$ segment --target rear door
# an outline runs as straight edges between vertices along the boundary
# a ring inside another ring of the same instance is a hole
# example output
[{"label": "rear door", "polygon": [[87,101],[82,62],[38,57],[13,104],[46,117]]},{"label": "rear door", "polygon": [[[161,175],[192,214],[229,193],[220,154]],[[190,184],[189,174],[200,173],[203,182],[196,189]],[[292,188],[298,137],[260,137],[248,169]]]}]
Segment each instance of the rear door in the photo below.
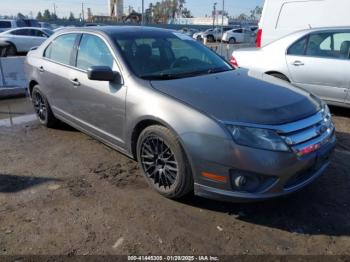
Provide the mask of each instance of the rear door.
[{"label": "rear door", "polygon": [[72,106],[72,115],[85,129],[101,138],[114,144],[123,147],[124,143],[125,102],[127,87],[121,84],[105,81],[96,81],[88,79],[87,71],[92,66],[109,66],[113,71],[120,72],[117,62],[113,54],[113,51],[108,42],[106,42],[102,36],[91,34],[83,34],[79,46],[76,58],[75,70],[71,71],[69,77],[72,82],[71,87],[72,91],[69,98]]},{"label": "rear door", "polygon": [[81,34],[71,33],[61,35],[54,39],[44,52],[42,62],[38,65],[38,69],[40,76],[40,86],[45,89],[44,92],[48,97],[51,106],[55,113],[67,118],[68,116],[72,114],[72,105],[68,102],[73,89],[69,77],[73,69],[74,61],[73,57],[75,46]]},{"label": "rear door", "polygon": [[323,99],[331,102],[344,103],[348,90],[350,66],[349,56],[350,36],[350,32],[323,32],[319,33],[313,33],[300,39],[289,48],[286,55],[286,60],[289,70],[292,83],[305,89],[313,93]]},{"label": "rear door", "polygon": [[48,37],[45,33],[40,30],[36,29],[31,29],[30,32],[31,39],[31,43],[32,47],[40,46]]}]

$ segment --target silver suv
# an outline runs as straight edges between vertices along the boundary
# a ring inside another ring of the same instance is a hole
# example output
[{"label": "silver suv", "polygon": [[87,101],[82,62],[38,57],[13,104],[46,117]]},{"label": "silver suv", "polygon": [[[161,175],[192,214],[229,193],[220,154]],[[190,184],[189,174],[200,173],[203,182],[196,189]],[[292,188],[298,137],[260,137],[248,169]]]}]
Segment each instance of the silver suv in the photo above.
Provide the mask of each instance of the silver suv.
[{"label": "silver suv", "polygon": [[32,101],[40,122],[48,127],[53,127],[59,119],[92,136],[100,141],[138,161],[142,172],[150,185],[162,195],[175,199],[183,196],[194,190],[195,194],[211,198],[233,200],[261,200],[288,194],[304,187],[322,174],[330,163],[330,156],[335,145],[335,130],[328,107],[317,98],[304,91],[272,77],[262,80],[245,70],[235,70],[223,59],[200,43],[180,33],[161,29],[124,26],[61,30],[37,49],[30,52],[26,60],[26,70]]}]

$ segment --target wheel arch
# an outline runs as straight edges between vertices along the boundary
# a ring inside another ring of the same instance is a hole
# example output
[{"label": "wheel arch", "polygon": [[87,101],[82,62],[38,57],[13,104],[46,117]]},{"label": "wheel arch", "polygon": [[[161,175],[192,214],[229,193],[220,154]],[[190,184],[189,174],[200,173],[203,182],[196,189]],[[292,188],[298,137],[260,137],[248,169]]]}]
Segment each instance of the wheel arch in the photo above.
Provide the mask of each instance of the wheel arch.
[{"label": "wheel arch", "polygon": [[40,84],[35,80],[31,80],[29,83],[28,88],[29,88],[28,92],[29,90],[29,94],[31,97],[33,89],[36,85]]},{"label": "wheel arch", "polygon": [[[165,127],[172,131],[174,134],[178,136],[178,135],[172,127],[164,121],[158,118],[152,117],[143,117],[145,118],[141,119],[134,125],[130,139],[130,145],[131,153],[135,160],[137,160],[137,151],[136,153],[137,146],[137,142],[142,131],[146,129],[148,127],[153,125],[157,125]],[[182,142],[180,140],[181,145],[183,146]]]},{"label": "wheel arch", "polygon": [[288,80],[290,82],[289,76],[288,78],[284,73],[283,73],[279,71],[272,70],[270,71],[265,72],[265,74],[270,75],[277,74],[282,76]]}]

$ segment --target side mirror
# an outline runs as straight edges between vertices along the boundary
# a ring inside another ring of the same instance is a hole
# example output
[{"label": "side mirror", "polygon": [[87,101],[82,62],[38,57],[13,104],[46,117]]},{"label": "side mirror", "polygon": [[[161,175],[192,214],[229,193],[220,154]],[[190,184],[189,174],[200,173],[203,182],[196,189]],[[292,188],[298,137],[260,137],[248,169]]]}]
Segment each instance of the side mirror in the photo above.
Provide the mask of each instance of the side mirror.
[{"label": "side mirror", "polygon": [[93,66],[88,69],[88,79],[98,81],[103,81],[116,82],[121,83],[121,76],[118,72],[114,72],[110,67],[104,66]]}]

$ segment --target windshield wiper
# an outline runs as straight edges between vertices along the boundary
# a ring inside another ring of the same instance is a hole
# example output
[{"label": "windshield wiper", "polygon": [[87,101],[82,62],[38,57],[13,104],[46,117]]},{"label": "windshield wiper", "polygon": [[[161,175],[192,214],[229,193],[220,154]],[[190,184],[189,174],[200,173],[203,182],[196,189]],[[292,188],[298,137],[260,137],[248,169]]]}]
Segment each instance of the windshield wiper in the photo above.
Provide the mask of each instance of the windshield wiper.
[{"label": "windshield wiper", "polygon": [[203,75],[211,74],[229,71],[233,70],[234,69],[224,68],[220,67],[222,68],[211,68],[203,70],[194,71],[190,72],[186,72],[182,73],[174,74],[167,73],[167,74],[150,75],[146,75],[140,76],[142,79],[149,80],[164,80],[179,79],[183,78],[196,76]]}]

